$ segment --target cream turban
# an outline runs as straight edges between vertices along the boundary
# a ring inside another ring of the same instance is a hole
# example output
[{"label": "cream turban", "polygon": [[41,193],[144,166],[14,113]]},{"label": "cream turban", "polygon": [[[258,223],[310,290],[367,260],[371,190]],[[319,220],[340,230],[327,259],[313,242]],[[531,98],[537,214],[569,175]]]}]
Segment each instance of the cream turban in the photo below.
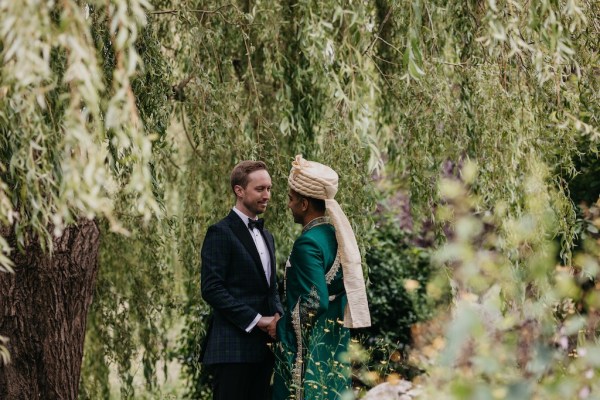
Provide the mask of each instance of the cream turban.
[{"label": "cream turban", "polygon": [[335,229],[335,233],[338,244],[338,251],[343,271],[344,285],[348,301],[345,311],[344,320],[344,326],[351,328],[367,327],[371,325],[364,279],[361,264],[361,257],[353,230],[346,216],[338,203],[334,198],[338,188],[338,174],[329,167],[319,163],[305,160],[298,154],[292,164],[292,168],[288,180],[290,188],[304,196],[324,200],[329,217]]}]

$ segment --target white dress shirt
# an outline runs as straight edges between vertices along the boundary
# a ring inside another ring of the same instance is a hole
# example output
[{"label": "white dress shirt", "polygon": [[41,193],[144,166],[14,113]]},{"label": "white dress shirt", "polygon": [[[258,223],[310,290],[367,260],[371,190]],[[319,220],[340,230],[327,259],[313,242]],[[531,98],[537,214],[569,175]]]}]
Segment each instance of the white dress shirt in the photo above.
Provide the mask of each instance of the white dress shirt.
[{"label": "white dress shirt", "polygon": [[[255,244],[260,257],[263,269],[267,280],[267,284],[270,285],[271,268],[270,261],[270,254],[264,238],[258,229],[254,227],[251,231],[248,227],[248,222],[250,218],[238,209],[233,206],[233,210],[242,220],[247,229],[249,230]],[[246,332],[250,332],[256,325],[262,316],[261,314],[257,314],[255,318],[251,323],[246,329]]]}]

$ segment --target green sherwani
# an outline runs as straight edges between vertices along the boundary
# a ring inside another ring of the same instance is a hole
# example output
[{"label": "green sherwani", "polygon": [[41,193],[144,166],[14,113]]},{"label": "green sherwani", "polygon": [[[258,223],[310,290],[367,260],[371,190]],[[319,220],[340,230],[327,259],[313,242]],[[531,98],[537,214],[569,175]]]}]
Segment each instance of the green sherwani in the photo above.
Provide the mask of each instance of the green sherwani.
[{"label": "green sherwani", "polygon": [[344,310],[347,302],[342,276],[342,270],[337,253],[337,243],[333,226],[326,222],[326,218],[317,218],[308,224],[294,244],[285,272],[285,286],[284,315],[279,321],[277,327],[278,342],[275,351],[276,361],[273,394],[273,400],[302,399],[308,400],[337,399],[350,387],[348,364],[343,361],[350,337],[349,330],[343,327]]}]

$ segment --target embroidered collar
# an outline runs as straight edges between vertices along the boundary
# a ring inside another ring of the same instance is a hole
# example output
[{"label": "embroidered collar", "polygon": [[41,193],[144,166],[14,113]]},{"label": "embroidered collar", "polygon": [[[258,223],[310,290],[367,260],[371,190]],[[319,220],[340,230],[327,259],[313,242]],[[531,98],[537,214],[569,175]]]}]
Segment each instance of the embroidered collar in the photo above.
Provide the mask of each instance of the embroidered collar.
[{"label": "embroidered collar", "polygon": [[323,217],[319,217],[315,218],[303,227],[302,232],[303,233],[304,233],[314,227],[317,226],[330,223],[328,217],[322,216]]}]

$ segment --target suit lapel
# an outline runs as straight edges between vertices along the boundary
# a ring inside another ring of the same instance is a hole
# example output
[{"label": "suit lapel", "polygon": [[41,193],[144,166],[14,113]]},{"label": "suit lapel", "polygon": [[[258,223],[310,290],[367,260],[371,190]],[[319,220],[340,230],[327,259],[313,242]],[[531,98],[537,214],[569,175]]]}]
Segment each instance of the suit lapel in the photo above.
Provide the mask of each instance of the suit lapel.
[{"label": "suit lapel", "polygon": [[262,281],[266,286],[267,280],[258,251],[254,242],[251,236],[248,228],[243,222],[239,216],[232,210],[228,216],[231,226],[233,232],[243,245],[249,253],[254,261],[255,267],[257,267],[262,277]]}]

